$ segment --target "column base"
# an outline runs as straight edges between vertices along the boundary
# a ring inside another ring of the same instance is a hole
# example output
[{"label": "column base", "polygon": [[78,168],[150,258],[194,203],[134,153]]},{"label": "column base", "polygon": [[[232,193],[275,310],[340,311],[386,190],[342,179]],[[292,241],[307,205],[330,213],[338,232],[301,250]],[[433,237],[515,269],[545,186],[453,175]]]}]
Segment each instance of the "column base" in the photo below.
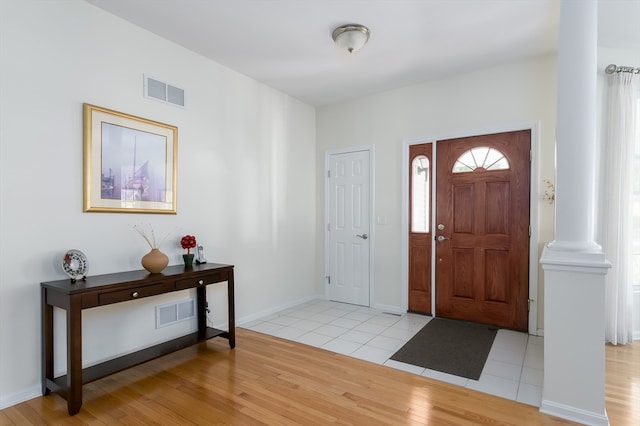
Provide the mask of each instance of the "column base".
[{"label": "column base", "polygon": [[553,269],[553,265],[562,266],[592,268],[600,269],[605,268],[604,273],[606,274],[611,265],[606,259],[601,246],[594,242],[571,242],[554,240],[546,246],[542,254],[540,261],[544,268]]},{"label": "column base", "polygon": [[570,407],[550,401],[543,400],[540,408],[540,412],[573,421],[584,425],[607,426],[610,424],[605,410],[604,415],[597,413],[588,412],[574,407]]},{"label": "column base", "polygon": [[541,412],[586,424],[607,425],[608,420],[605,408],[605,340],[604,336],[605,314],[605,294],[606,274],[611,265],[596,244],[585,250],[577,250],[578,245],[573,245],[569,251],[567,245],[555,244],[545,247],[540,262],[544,272],[545,293],[544,314],[545,323],[544,362],[544,379]]}]

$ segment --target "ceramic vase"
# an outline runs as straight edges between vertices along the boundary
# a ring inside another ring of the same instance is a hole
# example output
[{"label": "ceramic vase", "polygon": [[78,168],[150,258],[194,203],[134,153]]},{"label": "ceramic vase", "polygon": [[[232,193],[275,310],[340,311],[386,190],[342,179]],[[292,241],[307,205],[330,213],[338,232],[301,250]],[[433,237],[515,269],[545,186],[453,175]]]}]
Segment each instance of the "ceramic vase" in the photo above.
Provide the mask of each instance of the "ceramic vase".
[{"label": "ceramic vase", "polygon": [[185,266],[188,267],[193,265],[194,255],[195,254],[182,254]]},{"label": "ceramic vase", "polygon": [[150,252],[141,258],[141,263],[144,268],[151,273],[159,273],[168,265],[169,261],[168,256],[163,253],[156,248],[152,248]]}]

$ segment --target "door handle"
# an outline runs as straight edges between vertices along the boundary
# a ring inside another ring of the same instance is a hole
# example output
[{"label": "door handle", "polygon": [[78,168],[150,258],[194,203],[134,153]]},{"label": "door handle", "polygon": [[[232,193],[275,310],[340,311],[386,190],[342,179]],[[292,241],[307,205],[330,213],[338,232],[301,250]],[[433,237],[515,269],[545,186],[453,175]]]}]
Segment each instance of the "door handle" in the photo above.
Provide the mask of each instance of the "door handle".
[{"label": "door handle", "polygon": [[438,235],[436,239],[438,242],[442,242],[446,240],[449,240],[450,238],[443,235]]},{"label": "door handle", "polygon": [[355,236],[363,239],[365,240],[368,239],[368,235],[365,233],[361,235],[359,234],[358,234]]}]

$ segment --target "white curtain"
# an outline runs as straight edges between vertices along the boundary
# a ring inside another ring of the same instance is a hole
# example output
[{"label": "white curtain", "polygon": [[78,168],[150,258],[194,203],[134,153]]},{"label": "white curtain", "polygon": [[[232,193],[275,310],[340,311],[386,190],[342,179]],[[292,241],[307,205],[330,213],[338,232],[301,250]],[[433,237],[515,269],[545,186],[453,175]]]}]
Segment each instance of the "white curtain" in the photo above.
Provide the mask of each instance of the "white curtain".
[{"label": "white curtain", "polygon": [[632,310],[632,235],[633,223],[632,218],[633,200],[633,168],[636,141],[635,132],[635,96],[633,84],[633,74],[628,72],[619,72],[608,76],[608,96],[605,146],[606,156],[604,199],[603,247],[606,255],[613,265],[607,276],[606,299],[606,328],[605,333],[606,341],[616,345],[631,343],[633,339]]}]

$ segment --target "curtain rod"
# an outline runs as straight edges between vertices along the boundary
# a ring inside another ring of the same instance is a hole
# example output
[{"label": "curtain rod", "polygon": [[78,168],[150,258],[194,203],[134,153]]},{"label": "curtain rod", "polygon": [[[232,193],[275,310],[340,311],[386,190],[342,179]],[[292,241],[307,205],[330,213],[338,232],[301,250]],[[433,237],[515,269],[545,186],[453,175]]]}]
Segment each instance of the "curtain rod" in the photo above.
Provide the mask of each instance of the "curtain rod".
[{"label": "curtain rod", "polygon": [[618,66],[614,64],[610,64],[605,68],[605,72],[608,74],[618,73],[623,72],[627,72],[635,74],[639,74],[640,72],[640,68],[635,67],[623,66]]}]

